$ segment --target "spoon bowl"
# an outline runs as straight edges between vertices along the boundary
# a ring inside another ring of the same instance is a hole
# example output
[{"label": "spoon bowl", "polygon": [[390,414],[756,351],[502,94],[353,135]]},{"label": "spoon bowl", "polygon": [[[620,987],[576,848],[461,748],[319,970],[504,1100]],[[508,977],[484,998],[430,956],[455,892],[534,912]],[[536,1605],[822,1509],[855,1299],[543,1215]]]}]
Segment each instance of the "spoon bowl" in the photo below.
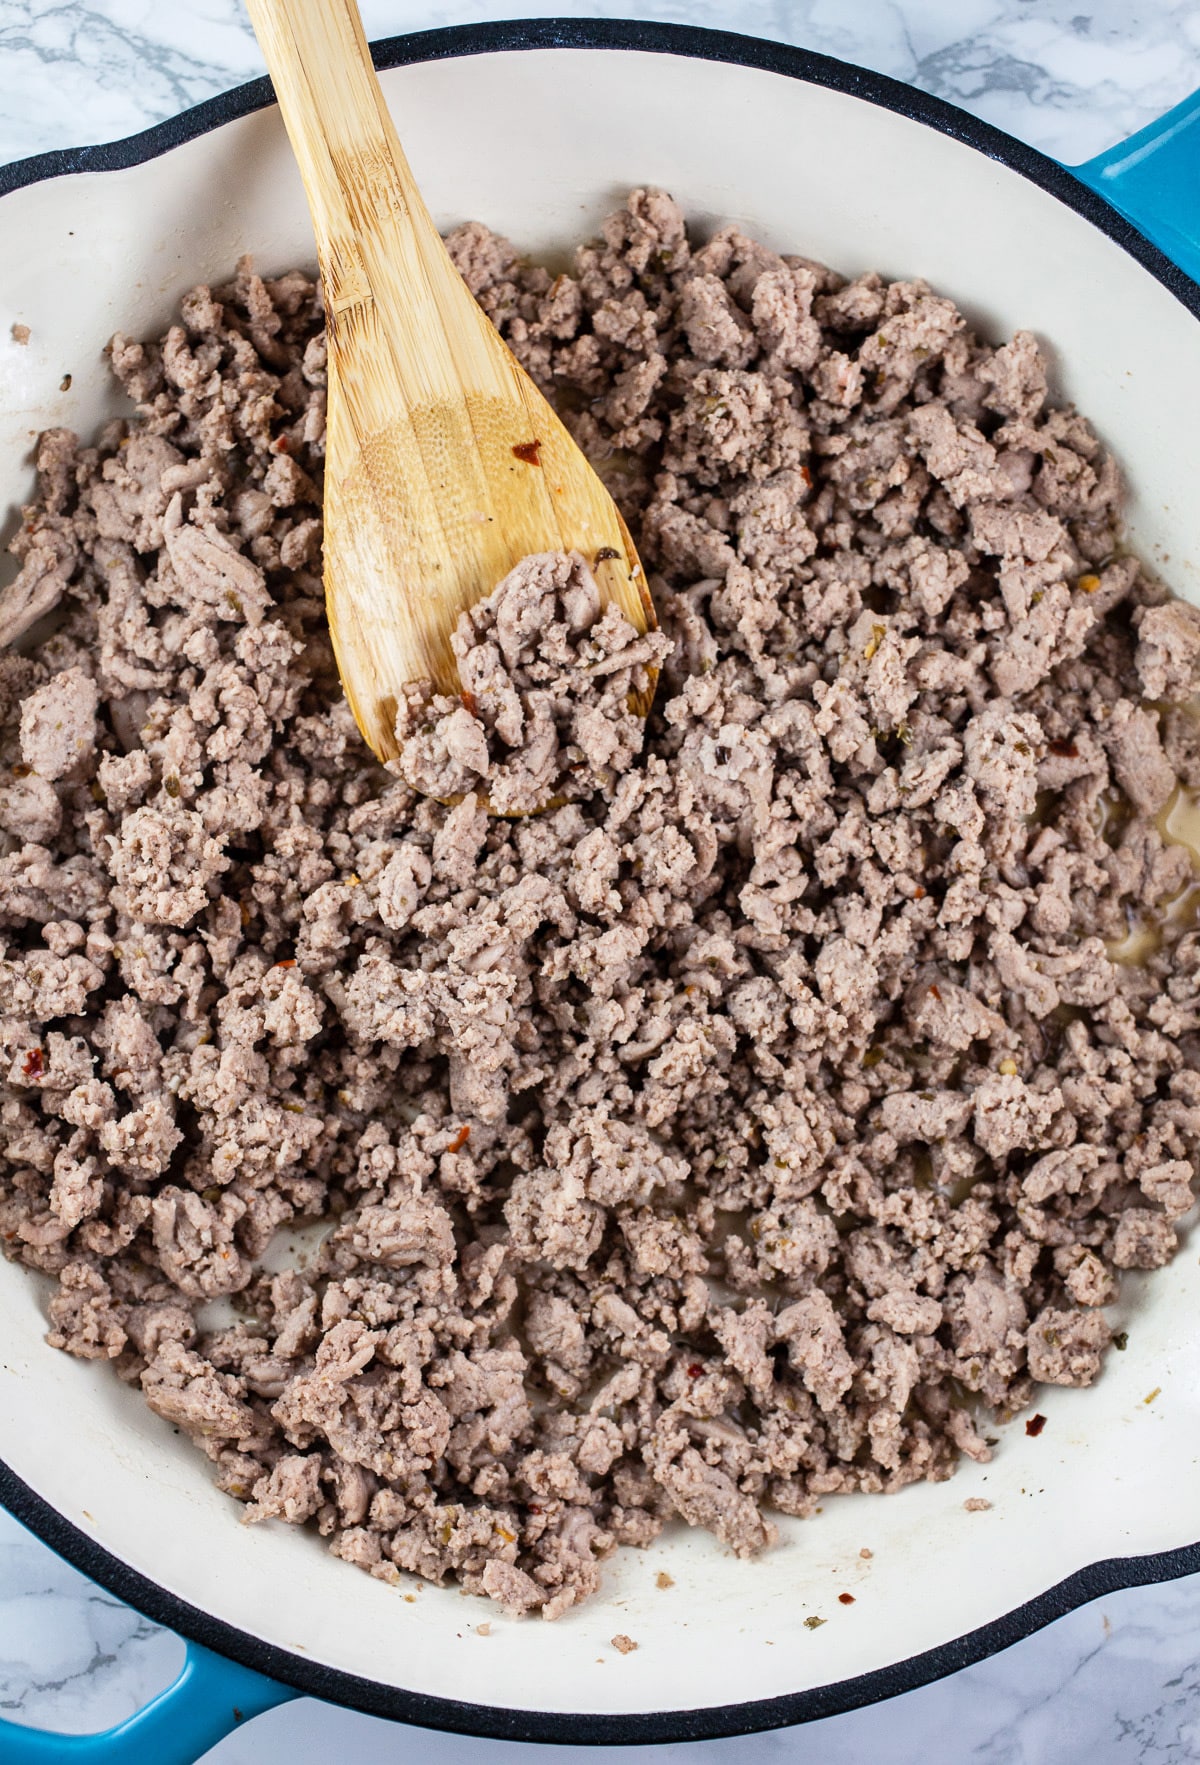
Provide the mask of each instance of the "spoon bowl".
[{"label": "spoon bowl", "polygon": [[463,611],[488,595],[523,557],[545,551],[578,551],[593,570],[603,606],[613,601],[640,635],[656,626],[654,610],[633,542],[613,499],[555,412],[469,293],[421,198],[384,101],[354,0],[248,0],[248,9],[268,66],[311,209],[327,315],[328,399],[324,501],[325,588],[330,629],[346,696],[365,740],[382,761],[397,758],[396,712],[404,686],[421,681],[451,696],[461,689],[449,639]]}]

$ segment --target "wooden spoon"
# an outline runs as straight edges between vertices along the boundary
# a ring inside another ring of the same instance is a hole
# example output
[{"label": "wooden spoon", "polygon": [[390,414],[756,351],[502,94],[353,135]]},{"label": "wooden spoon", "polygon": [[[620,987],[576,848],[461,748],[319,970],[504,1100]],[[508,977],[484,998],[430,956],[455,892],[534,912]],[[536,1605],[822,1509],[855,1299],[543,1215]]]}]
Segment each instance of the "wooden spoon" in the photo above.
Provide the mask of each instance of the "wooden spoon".
[{"label": "wooden spoon", "polygon": [[465,287],[420,196],[387,109],[354,0],[246,0],[305,185],[315,232],[328,325],[328,406],[324,500],[325,587],[330,630],[346,695],[365,740],[382,760],[398,754],[394,725],[399,692],[406,682],[428,680],[441,692],[458,695],[460,684],[449,638],[463,610],[489,594],[520,559],[533,552],[577,549],[593,568],[603,602],[614,601],[640,634],[656,625],[654,610],[631,537],[611,497],[551,407],[515,359]]}]

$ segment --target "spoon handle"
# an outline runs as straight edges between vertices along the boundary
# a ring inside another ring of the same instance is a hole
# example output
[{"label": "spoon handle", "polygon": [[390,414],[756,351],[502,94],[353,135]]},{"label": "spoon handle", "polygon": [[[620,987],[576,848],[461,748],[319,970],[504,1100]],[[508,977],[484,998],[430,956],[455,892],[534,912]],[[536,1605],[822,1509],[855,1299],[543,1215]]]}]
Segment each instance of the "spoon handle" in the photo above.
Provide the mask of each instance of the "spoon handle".
[{"label": "spoon handle", "polygon": [[[313,220],[326,303],[330,349],[354,406],[360,433],[369,434],[394,416],[396,390],[413,407],[459,391],[466,370],[477,385],[512,392],[503,352],[464,289],[417,187],[383,96],[354,0],[246,0],[301,174]],[[407,335],[421,347],[393,350],[378,329],[379,312],[405,315]],[[381,350],[395,376],[378,374]]]}]

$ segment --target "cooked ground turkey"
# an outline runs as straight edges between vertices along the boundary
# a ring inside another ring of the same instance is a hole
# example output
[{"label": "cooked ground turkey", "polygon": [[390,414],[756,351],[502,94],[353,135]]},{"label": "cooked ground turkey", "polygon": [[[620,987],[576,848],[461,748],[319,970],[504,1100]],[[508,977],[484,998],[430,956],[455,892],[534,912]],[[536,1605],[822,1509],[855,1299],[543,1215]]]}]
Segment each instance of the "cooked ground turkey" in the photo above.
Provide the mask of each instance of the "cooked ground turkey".
[{"label": "cooked ground turkey", "polygon": [[[1118,471],[1081,416],[1051,404],[1035,339],[988,345],[924,282],[842,277],[724,228],[695,248],[671,199],[639,190],[556,278],[475,224],[449,242],[472,289],[614,486],[638,539],[670,646],[641,757],[629,729],[570,736],[597,703],[575,689],[587,561],[550,562],[560,673],[505,669],[455,764],[463,801],[446,808],[375,764],[338,693],[319,583],[326,356],[318,291],[303,273],[195,290],[161,341],[113,340],[111,364],[137,411],[85,446],[60,429],[41,438],[38,493],[15,544],[23,569],[0,609],[8,638],[57,604],[56,634],[0,661],[4,1061],[0,1219],[7,1254],[55,1277],[50,1342],[113,1366],[202,1448],[252,1520],[312,1521],[339,1556],[391,1581],[404,1569],[555,1618],[596,1588],[601,1558],[679,1516],[748,1555],[771,1539],[770,1510],[807,1515],[835,1490],[888,1491],[988,1455],[986,1416],[1021,1410],[1039,1381],[1086,1385],[1100,1370],[1122,1269],[1164,1264],[1190,1200],[1200,1125],[1200,938],[1181,909],[1141,965],[1114,963],[1106,946],[1196,887],[1189,853],[1163,841],[1154,821],[1178,787],[1200,787],[1199,620],[1120,552]],[[542,817],[493,819],[469,785],[509,758],[503,674],[604,784]],[[257,1261],[283,1225],[315,1215],[330,1229],[313,1263],[268,1275]],[[505,624],[502,595],[463,642],[464,668]],[[204,1303],[233,1295],[236,1322],[212,1325]]]},{"label": "cooked ground turkey", "polygon": [[417,790],[450,801],[475,790],[497,814],[527,813],[612,789],[643,747],[644,723],[637,707],[649,700],[658,666],[674,646],[662,632],[638,633],[613,602],[601,611],[600,593],[588,561],[578,553],[544,553],[524,558],[486,599],[462,614],[451,640],[461,683],[461,697],[434,695],[429,683],[415,683],[400,709],[395,730],[402,744],[398,774]]}]

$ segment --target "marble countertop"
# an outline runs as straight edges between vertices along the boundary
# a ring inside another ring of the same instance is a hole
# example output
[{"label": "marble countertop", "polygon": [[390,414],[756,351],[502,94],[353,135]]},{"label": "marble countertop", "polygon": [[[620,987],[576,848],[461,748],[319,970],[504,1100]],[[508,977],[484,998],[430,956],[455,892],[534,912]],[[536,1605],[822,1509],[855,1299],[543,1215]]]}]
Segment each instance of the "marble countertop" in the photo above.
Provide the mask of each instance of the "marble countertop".
[{"label": "marble countertop", "polygon": [[[1192,0],[743,0],[563,1],[553,6],[473,0],[446,7],[423,0],[362,0],[369,36],[497,17],[653,15],[793,42],[864,64],[942,95],[1069,163],[1079,162],[1147,123],[1200,84],[1200,10]],[[999,1656],[895,1701],[810,1726],[742,1740],[642,1749],[644,1765],[754,1765],[813,1756],[828,1765],[914,1765],[929,1758],[1005,1765],[1173,1765],[1200,1756],[1200,1576],[1120,1593],[1077,1611]],[[263,71],[240,0],[0,0],[0,160],[128,134]],[[73,1571],[0,1512],[0,1713],[39,1726],[79,1732],[106,1727],[130,1714],[176,1675],[182,1644]],[[411,1755],[412,1739],[396,1726],[303,1699],[261,1717],[205,1755],[205,1765],[319,1765],[341,1757],[372,1765]],[[431,1765],[517,1765],[516,1745],[422,1734],[419,1757]],[[547,1764],[613,1758],[618,1749],[547,1748],[536,1755]]]}]

